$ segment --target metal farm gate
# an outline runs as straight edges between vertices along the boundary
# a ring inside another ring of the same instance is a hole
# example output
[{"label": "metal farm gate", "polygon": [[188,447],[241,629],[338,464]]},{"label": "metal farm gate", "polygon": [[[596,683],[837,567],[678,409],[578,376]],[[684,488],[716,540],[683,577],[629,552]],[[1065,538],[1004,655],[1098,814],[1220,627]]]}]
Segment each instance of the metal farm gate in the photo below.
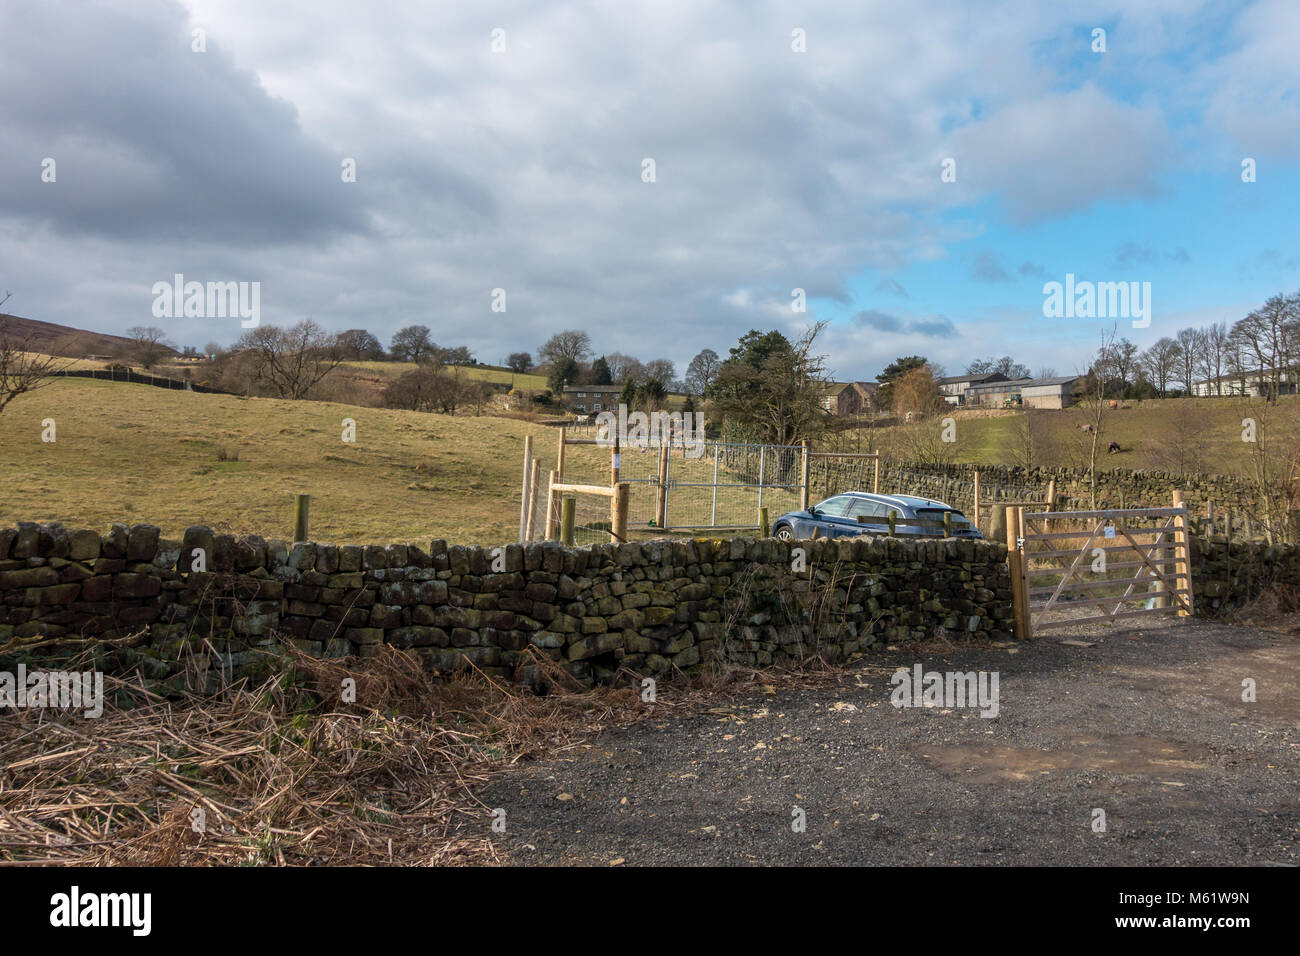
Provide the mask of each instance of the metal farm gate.
[{"label": "metal farm gate", "polygon": [[1054,628],[1158,614],[1188,616],[1194,612],[1187,511],[1182,507],[1181,495],[1175,495],[1176,507],[1095,511],[1027,511],[1022,507],[1008,508],[1007,535],[1018,636],[1029,637]]}]

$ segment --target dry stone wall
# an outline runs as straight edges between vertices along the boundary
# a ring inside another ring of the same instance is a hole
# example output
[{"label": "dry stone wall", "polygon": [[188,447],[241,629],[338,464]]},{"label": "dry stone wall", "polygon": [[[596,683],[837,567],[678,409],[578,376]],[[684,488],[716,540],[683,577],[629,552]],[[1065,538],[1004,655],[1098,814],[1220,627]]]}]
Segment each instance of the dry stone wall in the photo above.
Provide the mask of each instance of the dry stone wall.
[{"label": "dry stone wall", "polygon": [[[882,470],[882,492],[907,493],[937,498],[966,511],[973,507],[973,472],[980,472],[981,502],[985,507],[997,500],[1044,501],[1051,481],[1056,480],[1057,510],[1093,510],[1089,477],[1086,469],[1039,467],[1032,468],[965,464],[941,465],[886,461]],[[1097,509],[1171,506],[1173,489],[1184,491],[1186,507],[1194,514],[1206,515],[1208,501],[1213,501],[1219,530],[1230,515],[1234,535],[1242,535],[1260,528],[1258,496],[1248,481],[1234,476],[1196,474],[1183,476],[1157,471],[1099,469],[1097,476]]]},{"label": "dry stone wall", "polygon": [[473,665],[491,674],[533,681],[538,673],[530,653],[552,659],[584,682],[610,681],[621,667],[652,676],[691,670],[715,658],[757,666],[818,654],[840,660],[879,642],[902,642],[943,633],[997,639],[1011,638],[1010,583],[1003,544],[952,539],[817,540],[793,545],[772,539],[700,539],[567,548],[553,544],[510,545],[498,550],[433,543],[353,546],[238,539],[196,525],[180,541],[164,539],[151,524],[115,525],[106,533],[21,522],[17,528],[0,529],[0,641],[54,639],[40,653],[70,654],[80,638],[95,637],[128,644],[109,652],[105,667],[142,665],[159,678],[175,677],[192,655],[201,654],[218,676],[252,672],[266,665],[282,640],[316,656],[373,655],[381,644],[414,649],[430,667],[445,672]]}]

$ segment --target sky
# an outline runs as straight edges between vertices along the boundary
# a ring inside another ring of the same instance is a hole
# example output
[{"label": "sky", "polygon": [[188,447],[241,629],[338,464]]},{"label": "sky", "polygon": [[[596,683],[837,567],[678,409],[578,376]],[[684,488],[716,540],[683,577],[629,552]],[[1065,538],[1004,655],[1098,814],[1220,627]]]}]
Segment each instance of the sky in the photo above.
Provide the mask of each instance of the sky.
[{"label": "sky", "polygon": [[[1272,295],[1300,289],[1300,4],[1296,0],[1092,2],[709,2],[702,0],[453,3],[313,0],[147,0],[80,2],[10,0],[0,7],[0,34],[10,38],[0,62],[0,284],[13,314],[107,332],[158,324],[176,345],[231,344],[243,331],[237,318],[155,316],[154,284],[182,273],[187,281],[260,282],[261,322],[287,326],[309,316],[329,329],[367,328],[386,344],[400,327],[423,323],[442,346],[468,345],[485,363],[536,348],[558,329],[586,329],[596,351],[674,360],[680,373],[703,347],[725,354],[751,328],[797,336],[814,321],[829,322],[817,342],[836,380],[870,379],[898,355],[922,354],[953,375],[975,358],[1009,354],[1035,371],[1079,372],[1107,328],[1143,347],[1186,326],[1238,319]],[[1076,281],[1150,283],[1150,325],[1135,329],[1129,317],[1045,318],[1044,283]]]}]

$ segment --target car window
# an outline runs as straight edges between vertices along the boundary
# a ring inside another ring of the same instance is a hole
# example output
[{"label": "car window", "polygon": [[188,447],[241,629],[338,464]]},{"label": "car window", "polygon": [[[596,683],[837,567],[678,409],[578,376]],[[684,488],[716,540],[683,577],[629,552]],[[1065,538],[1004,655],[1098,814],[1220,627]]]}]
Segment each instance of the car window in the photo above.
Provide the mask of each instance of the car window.
[{"label": "car window", "polygon": [[815,506],[818,512],[830,517],[844,517],[848,509],[855,500],[847,496],[835,496],[819,503]]},{"label": "car window", "polygon": [[863,515],[871,517],[886,517],[890,509],[884,503],[867,499],[859,499],[855,505],[855,509],[852,513],[855,518],[858,515]]}]

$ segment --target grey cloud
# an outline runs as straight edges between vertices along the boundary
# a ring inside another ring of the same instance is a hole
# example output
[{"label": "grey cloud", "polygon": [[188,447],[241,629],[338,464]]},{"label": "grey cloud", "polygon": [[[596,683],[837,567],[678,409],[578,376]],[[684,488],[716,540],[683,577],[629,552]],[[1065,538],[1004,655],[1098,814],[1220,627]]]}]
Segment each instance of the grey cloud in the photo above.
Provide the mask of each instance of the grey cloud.
[{"label": "grey cloud", "polygon": [[1003,267],[994,253],[985,249],[975,255],[972,265],[972,278],[984,282],[1011,282],[1012,278]]}]

